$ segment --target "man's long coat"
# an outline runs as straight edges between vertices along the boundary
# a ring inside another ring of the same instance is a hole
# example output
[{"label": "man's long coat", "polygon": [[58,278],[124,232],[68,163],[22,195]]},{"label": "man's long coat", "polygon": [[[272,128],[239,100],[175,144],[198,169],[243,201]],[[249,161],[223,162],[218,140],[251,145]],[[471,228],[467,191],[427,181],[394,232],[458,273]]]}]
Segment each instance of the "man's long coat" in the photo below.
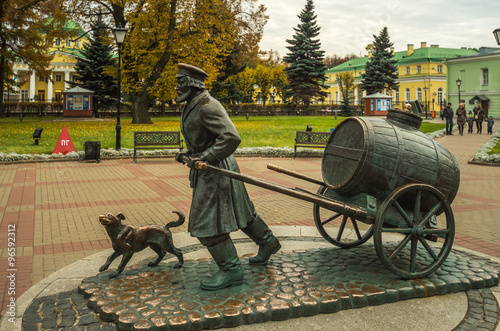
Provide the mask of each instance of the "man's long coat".
[{"label": "man's long coat", "polygon": [[[190,213],[188,230],[193,237],[210,237],[232,232],[247,227],[257,216],[253,205],[242,182],[218,174],[209,170],[200,170],[192,169],[190,173],[190,179],[193,195]],[[237,131],[223,106],[206,91],[204,91],[191,100],[183,109],[181,121],[181,131],[184,137],[187,148],[192,157],[198,157],[212,165],[239,173],[239,168],[233,154],[241,141]]]}]

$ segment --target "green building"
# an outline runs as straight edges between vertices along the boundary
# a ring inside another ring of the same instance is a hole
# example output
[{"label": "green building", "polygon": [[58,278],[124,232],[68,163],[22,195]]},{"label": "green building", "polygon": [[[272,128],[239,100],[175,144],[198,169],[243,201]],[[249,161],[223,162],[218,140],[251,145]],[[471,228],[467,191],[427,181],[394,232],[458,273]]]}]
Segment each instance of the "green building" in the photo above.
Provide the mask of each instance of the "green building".
[{"label": "green building", "polygon": [[[399,90],[393,91],[383,91],[393,97],[393,107],[402,108],[403,104],[412,101],[419,101],[425,109],[438,111],[443,104],[449,90],[446,83],[447,71],[446,59],[480,54],[477,49],[465,48],[442,48],[435,44],[428,46],[426,42],[422,42],[419,48],[414,48],[414,44],[408,44],[406,50],[396,52],[391,49],[397,61]],[[355,105],[362,103],[366,94],[360,86],[366,63],[370,60],[370,55],[365,57],[353,59],[330,69],[326,73],[327,79],[325,83],[329,86],[328,91],[328,103],[339,104],[341,99],[336,80],[337,75],[348,72],[355,78],[355,89],[353,95],[353,101]]]},{"label": "green building", "polygon": [[478,55],[464,56],[446,60],[447,72],[447,85],[448,99],[454,109],[458,107],[459,93],[461,102],[464,103],[466,110],[472,109],[477,104],[481,104],[485,110],[487,115],[491,115],[495,118],[500,118],[500,48],[493,48],[481,47]]}]

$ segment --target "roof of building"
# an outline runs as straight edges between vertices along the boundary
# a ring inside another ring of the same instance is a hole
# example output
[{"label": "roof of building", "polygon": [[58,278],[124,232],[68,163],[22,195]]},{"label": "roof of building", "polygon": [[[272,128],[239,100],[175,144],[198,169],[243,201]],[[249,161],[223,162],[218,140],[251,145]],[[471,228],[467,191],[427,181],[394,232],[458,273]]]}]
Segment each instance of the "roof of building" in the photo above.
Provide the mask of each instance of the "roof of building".
[{"label": "roof of building", "polygon": [[[415,49],[412,54],[407,55],[407,50],[395,52],[393,59],[397,60],[397,66],[433,61],[431,62],[441,62],[448,58],[454,58],[475,55],[479,53],[478,49],[466,48],[462,48],[458,49],[454,48],[448,48],[430,47]],[[329,69],[326,73],[331,73],[348,71],[353,70],[363,70],[370,58],[366,56],[361,58],[356,58]]]},{"label": "roof of building", "polygon": [[378,92],[370,95],[365,96],[367,97],[363,97],[364,99],[369,98],[382,98],[387,99],[385,98],[390,98],[392,99],[393,97],[389,95],[387,95],[382,93]]},{"label": "roof of building", "polygon": [[70,89],[66,90],[62,92],[63,94],[74,93],[82,93],[82,94],[86,93],[91,94],[96,92],[80,87],[81,86],[77,86]]}]

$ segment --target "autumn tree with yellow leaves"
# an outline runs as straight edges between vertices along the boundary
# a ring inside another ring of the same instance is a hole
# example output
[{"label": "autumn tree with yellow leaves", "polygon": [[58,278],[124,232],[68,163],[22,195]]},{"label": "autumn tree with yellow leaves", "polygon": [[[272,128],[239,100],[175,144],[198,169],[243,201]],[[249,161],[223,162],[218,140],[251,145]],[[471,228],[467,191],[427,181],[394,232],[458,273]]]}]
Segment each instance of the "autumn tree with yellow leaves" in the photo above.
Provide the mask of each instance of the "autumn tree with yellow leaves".
[{"label": "autumn tree with yellow leaves", "polygon": [[[20,86],[21,82],[13,76],[12,63],[20,61],[24,62],[41,77],[48,77],[50,72],[50,62],[55,54],[48,52],[54,37],[63,38],[75,32],[64,24],[66,19],[62,0],[1,0],[0,5],[0,84],[3,88],[16,86]],[[4,116],[3,98],[0,98],[0,116]]]},{"label": "autumn tree with yellow leaves", "polygon": [[110,27],[117,26],[127,27],[128,31],[122,50],[122,64],[123,90],[129,94],[132,103],[133,117],[132,122],[141,124],[152,123],[147,109],[155,100],[168,101],[175,98],[175,85],[176,63],[183,62],[200,67],[210,75],[206,83],[209,87],[220,71],[224,69],[225,61],[244,36],[260,35],[267,18],[264,5],[255,6],[256,0],[102,0],[71,0],[75,11],[75,20],[83,14],[90,16],[100,13],[107,16]]}]

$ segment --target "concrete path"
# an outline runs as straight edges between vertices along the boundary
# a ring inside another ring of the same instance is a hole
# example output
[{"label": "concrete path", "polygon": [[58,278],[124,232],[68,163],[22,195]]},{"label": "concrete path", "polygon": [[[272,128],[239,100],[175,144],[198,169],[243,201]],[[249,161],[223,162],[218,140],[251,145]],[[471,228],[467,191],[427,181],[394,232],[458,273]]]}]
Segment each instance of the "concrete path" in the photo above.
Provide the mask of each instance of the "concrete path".
[{"label": "concrete path", "polygon": [[[76,262],[88,264],[87,272],[97,273],[96,265],[103,263],[89,260],[91,256],[111,247],[105,229],[98,223],[98,214],[123,212],[127,218],[127,222],[136,226],[152,224],[162,225],[175,218],[172,210],[180,210],[188,216],[191,196],[188,180],[188,169],[169,158],[155,159],[140,159],[137,165],[130,159],[111,159],[96,163],[63,162],[8,164],[0,165],[0,280],[0,302],[4,313],[12,297],[19,298],[25,293],[32,300],[58,279],[57,272]],[[455,247],[462,247],[500,260],[500,234],[497,223],[500,206],[500,167],[472,165],[467,163],[475,153],[491,136],[484,134],[467,134],[460,136],[456,134],[437,139],[439,143],[451,151],[458,160],[461,170],[461,183],[459,192],[452,206],[456,222]],[[313,225],[312,204],[256,187],[247,185],[249,193],[260,215],[270,225],[287,229],[305,229]],[[321,158],[252,158],[242,157],[237,160],[243,173],[291,187],[298,187],[314,192],[319,188],[315,185],[272,172],[265,167],[269,162],[321,180]],[[365,313],[358,311],[344,311],[347,320],[351,319],[359,325],[359,315],[368,318],[371,308],[367,308]],[[55,287],[61,290],[68,290],[75,282],[62,282]],[[21,300],[17,301],[17,317],[22,318]],[[186,225],[172,230],[182,236],[186,229]],[[288,321],[279,323],[269,329],[281,330]],[[85,275],[76,272],[70,277],[80,279]],[[466,306],[466,300],[461,296],[462,303]],[[29,299],[25,299],[24,305],[29,304]],[[498,296],[498,288],[493,289]],[[408,302],[402,305],[412,305]]]}]

